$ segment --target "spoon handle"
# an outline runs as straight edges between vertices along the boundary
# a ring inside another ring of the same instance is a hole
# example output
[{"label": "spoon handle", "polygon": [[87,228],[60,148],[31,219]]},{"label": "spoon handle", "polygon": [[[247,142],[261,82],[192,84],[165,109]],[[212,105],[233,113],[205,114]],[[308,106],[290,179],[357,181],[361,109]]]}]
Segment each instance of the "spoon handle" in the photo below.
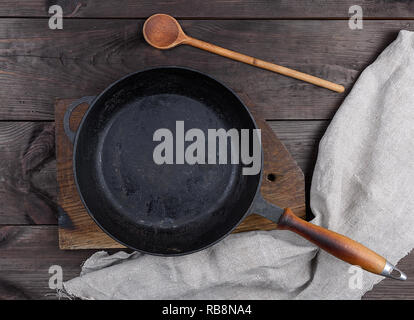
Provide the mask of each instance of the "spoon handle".
[{"label": "spoon handle", "polygon": [[287,76],[301,80],[318,86],[326,88],[336,92],[340,93],[344,92],[345,88],[341,85],[304,73],[298,71],[265,61],[230,50],[187,36],[183,43],[204,50],[241,62],[257,67],[278,73]]}]

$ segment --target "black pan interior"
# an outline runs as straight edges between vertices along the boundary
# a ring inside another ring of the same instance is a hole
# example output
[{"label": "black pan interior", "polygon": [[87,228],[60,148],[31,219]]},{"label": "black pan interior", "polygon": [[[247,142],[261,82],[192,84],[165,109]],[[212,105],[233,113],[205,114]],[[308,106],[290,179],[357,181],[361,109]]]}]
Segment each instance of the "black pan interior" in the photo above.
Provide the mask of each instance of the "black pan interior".
[{"label": "black pan interior", "polygon": [[176,121],[184,120],[185,129],[200,128],[205,132],[209,129],[254,129],[255,125],[249,113],[235,95],[220,83],[209,77],[195,71],[182,68],[156,68],[131,75],[118,82],[104,92],[93,105],[85,117],[79,131],[75,147],[75,174],[78,188],[85,206],[98,224],[111,236],[133,249],[155,254],[181,254],[196,251],[214,243],[231,231],[244,216],[255,196],[261,175],[250,176],[242,175],[242,164],[191,164],[156,165],[153,161],[153,150],[160,142],[153,141],[153,133],[160,128],[168,128],[175,134]]}]

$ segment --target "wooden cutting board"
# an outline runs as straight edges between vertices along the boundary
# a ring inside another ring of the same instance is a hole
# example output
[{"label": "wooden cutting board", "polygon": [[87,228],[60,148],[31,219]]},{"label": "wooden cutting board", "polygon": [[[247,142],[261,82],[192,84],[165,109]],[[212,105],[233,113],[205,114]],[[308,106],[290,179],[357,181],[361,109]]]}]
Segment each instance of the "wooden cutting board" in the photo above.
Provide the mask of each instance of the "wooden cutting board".
[{"label": "wooden cutting board", "polygon": [[[73,176],[72,157],[72,144],[65,134],[63,127],[63,120],[64,114],[69,105],[77,99],[69,99],[61,100],[57,99],[55,106],[55,128],[58,192],[59,218],[59,245],[61,249],[93,249],[122,248],[123,246],[115,241],[107,235],[95,224],[86,211],[78,195]],[[265,199],[276,204],[281,207],[289,207],[299,216],[304,218],[306,214],[305,207],[305,186],[303,173],[292,158],[285,147],[264,120],[257,116],[254,106],[246,95],[238,94],[250,109],[262,131],[262,142],[264,153],[264,174],[261,191]],[[242,232],[256,230],[271,230],[276,228],[276,224],[258,215],[253,214],[245,219],[233,232]],[[71,119],[71,129],[76,130],[82,117],[88,106],[82,104],[73,113]]]}]

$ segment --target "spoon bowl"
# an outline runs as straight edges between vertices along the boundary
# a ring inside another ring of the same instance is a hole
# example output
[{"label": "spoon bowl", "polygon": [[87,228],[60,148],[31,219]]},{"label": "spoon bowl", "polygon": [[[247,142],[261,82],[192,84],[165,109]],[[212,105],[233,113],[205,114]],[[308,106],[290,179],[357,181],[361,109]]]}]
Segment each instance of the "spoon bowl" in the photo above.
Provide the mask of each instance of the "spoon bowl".
[{"label": "spoon bowl", "polygon": [[176,19],[169,15],[165,14],[154,14],[147,19],[144,24],[143,29],[143,34],[146,41],[152,46],[156,48],[164,50],[172,48],[182,43],[186,37],[180,25]]}]

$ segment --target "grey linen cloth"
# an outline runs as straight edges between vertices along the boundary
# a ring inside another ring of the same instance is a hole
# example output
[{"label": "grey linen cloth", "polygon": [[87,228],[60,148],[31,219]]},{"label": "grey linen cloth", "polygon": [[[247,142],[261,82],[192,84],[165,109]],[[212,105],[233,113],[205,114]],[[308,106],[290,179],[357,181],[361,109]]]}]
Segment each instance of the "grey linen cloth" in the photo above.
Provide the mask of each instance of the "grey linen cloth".
[{"label": "grey linen cloth", "polygon": [[[414,247],[414,32],[400,31],[398,38],[362,74],[335,116],[320,143],[318,157],[311,188],[311,208],[315,216],[314,223],[343,234],[362,243],[387,258],[394,265]],[[358,299],[383,278],[364,271],[362,275],[362,286],[350,285],[352,275],[349,265],[327,254],[289,231],[263,231],[231,235],[209,249],[186,256],[164,258],[137,253],[129,254],[122,251],[112,255],[102,251],[95,253],[83,264],[81,276],[64,283],[64,289],[71,295],[86,299],[332,299]]]}]

